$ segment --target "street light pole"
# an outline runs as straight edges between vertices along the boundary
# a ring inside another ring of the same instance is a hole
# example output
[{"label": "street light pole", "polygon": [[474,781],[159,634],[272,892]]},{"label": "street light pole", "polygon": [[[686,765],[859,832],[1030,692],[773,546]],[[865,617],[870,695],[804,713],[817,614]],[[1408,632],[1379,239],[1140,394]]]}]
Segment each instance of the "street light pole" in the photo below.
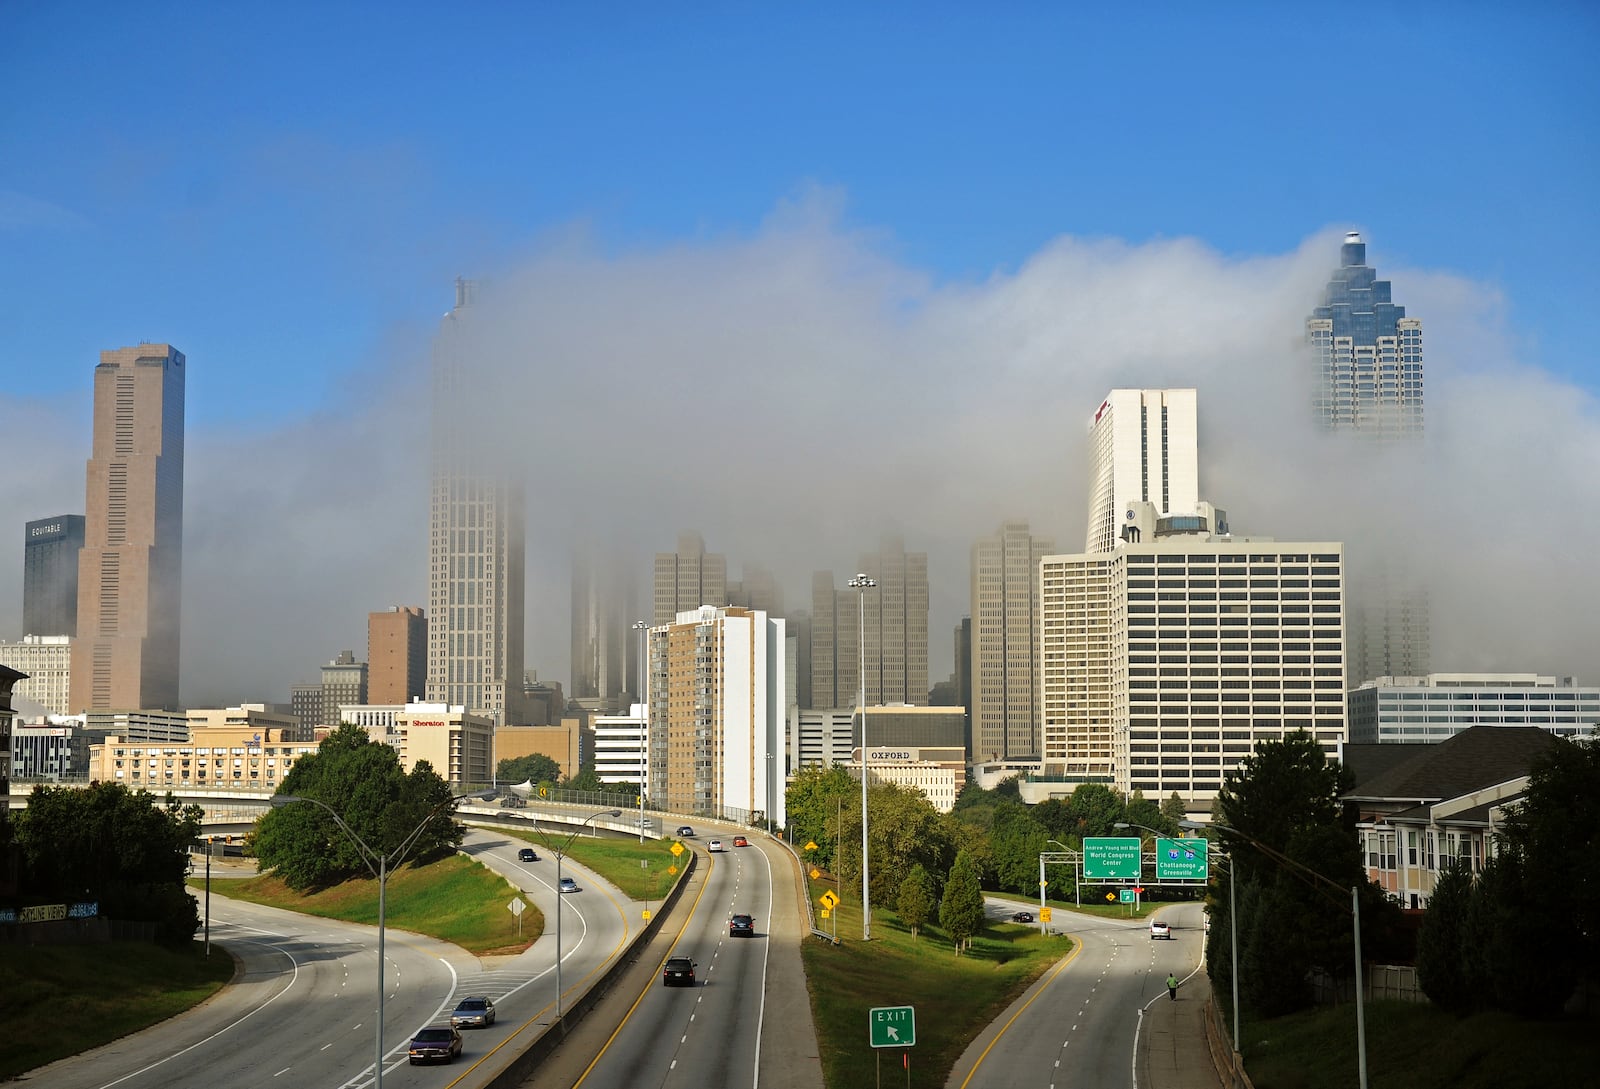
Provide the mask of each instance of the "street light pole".
[{"label": "street light pole", "polygon": [[[562,919],[565,895],[562,890],[562,863],[567,848],[575,837],[591,822],[603,816],[620,817],[621,809],[593,812],[567,838],[560,849],[552,848],[557,864],[556,944],[555,961],[556,1001],[556,1021],[560,1021],[562,1014],[561,1002],[562,998],[561,969],[562,955]],[[544,830],[535,817],[534,825],[542,834]],[[547,845],[551,842],[546,835]]]},{"label": "street light pole", "polygon": [[640,635],[639,678],[638,685],[640,716],[638,738],[639,754],[638,803],[639,842],[642,846],[645,840],[645,816],[644,795],[646,760],[645,750],[647,737],[648,707],[646,691],[648,686],[647,653],[647,622],[641,619],[635,621],[632,626]]},{"label": "street light pole", "polygon": [[859,691],[858,708],[860,716],[862,802],[862,888],[863,910],[863,942],[871,939],[871,920],[868,847],[868,757],[865,710],[866,690],[864,628],[864,603],[866,590],[878,586],[876,580],[863,573],[859,573],[846,584],[858,590],[859,610]]},{"label": "street light pole", "polygon": [[374,1081],[375,1089],[381,1089],[384,1061],[383,1031],[384,1021],[384,1002],[386,884],[391,861],[399,866],[426,827],[441,810],[462,800],[492,797],[497,791],[489,790],[451,797],[435,806],[392,852],[382,853],[374,850],[347,824],[337,811],[318,799],[292,795],[275,795],[268,800],[273,808],[301,802],[310,803],[326,811],[342,831],[350,837],[360,852],[364,862],[377,881],[379,890],[377,961],[377,989]]}]

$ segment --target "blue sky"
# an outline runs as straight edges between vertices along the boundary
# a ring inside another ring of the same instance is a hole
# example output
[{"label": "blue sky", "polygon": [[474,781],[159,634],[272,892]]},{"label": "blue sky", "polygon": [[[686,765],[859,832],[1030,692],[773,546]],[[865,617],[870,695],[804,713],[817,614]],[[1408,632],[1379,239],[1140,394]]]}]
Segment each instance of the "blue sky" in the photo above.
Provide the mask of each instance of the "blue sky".
[{"label": "blue sky", "polygon": [[1058,5],[910,5],[701,5],[667,12],[654,5],[12,5],[0,12],[0,192],[0,277],[13,390],[34,395],[80,392],[100,347],[170,337],[212,376],[192,390],[191,422],[243,422],[301,414],[377,353],[393,325],[431,320],[448,305],[450,277],[473,273],[574,224],[620,251],[751,231],[796,189],[815,184],[839,190],[848,222],[876,233],[899,259],[939,280],[980,281],[1062,234],[1131,240],[1195,236],[1226,254],[1278,253],[1325,226],[1362,226],[1377,266],[1445,269],[1502,288],[1525,361],[1597,388],[1587,311],[1600,290],[1597,134],[1600,16],[1589,4],[1371,6],[1361,11],[1281,5],[1157,5],[1140,19]]},{"label": "blue sky", "polygon": [[[1081,530],[1077,422],[1111,385],[1199,384],[1211,487],[1239,523],[1356,538],[1319,515],[1359,503],[1298,502],[1326,452],[1305,450],[1298,479],[1256,480],[1283,448],[1246,450],[1238,436],[1277,416],[1251,399],[1280,378],[1344,229],[1362,229],[1371,261],[1426,328],[1430,433],[1453,477],[1396,480],[1388,500],[1360,499],[1377,534],[1422,511],[1438,525],[1542,526],[1538,541],[1493,535],[1458,542],[1459,563],[1427,557],[1465,612],[1439,614],[1437,632],[1498,632],[1500,649],[1463,642],[1447,667],[1599,673],[1590,610],[1558,586],[1593,584],[1585,558],[1544,555],[1551,593],[1485,594],[1475,582],[1489,552],[1510,565],[1600,533],[1600,380],[1590,318],[1600,291],[1600,15],[1592,4],[1146,5],[1137,17],[1082,5],[556,5],[7,3],[0,6],[0,330],[7,346],[0,406],[29,469],[0,484],[19,533],[0,533],[0,571],[20,571],[20,521],[81,508],[92,369],[102,348],[167,339],[189,355],[184,672],[214,686],[189,698],[277,699],[341,648],[362,646],[366,610],[425,598],[425,430],[418,369],[460,274],[509,285],[499,327],[519,362],[503,401],[518,408],[532,495],[528,665],[566,676],[565,541],[626,506],[639,516],[623,533],[646,553],[694,527],[738,565],[784,552],[792,593],[813,569],[849,570],[880,528],[930,551],[937,678],[951,625],[965,610],[967,548],[1004,517],[1032,517],[1069,548]],[[685,387],[716,388],[716,418],[760,421],[743,439],[806,454],[668,463],[657,445],[595,444],[596,431],[646,434],[706,405],[671,401]],[[860,500],[785,474],[809,457],[839,476],[874,463],[910,506]],[[892,436],[891,446],[852,446],[817,427],[820,420]],[[257,644],[207,618],[243,610],[262,617]],[[0,625],[21,612],[16,578],[0,580]],[[825,393],[872,387],[876,418]],[[1043,438],[988,451],[994,430]],[[1040,415],[1029,431],[1004,415],[1019,404]],[[882,405],[915,418],[886,429]]]}]

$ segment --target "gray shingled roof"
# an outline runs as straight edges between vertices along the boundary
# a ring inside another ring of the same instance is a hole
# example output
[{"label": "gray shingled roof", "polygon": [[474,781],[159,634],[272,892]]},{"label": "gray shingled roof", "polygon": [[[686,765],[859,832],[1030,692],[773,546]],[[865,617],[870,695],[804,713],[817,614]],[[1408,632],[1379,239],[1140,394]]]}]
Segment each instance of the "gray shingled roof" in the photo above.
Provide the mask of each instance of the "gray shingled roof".
[{"label": "gray shingled roof", "polygon": [[[1534,757],[1559,743],[1558,737],[1539,727],[1475,725],[1436,745],[1390,747],[1423,750],[1386,769],[1377,771],[1363,782],[1358,769],[1356,786],[1344,796],[1347,800],[1364,801],[1399,800],[1437,801],[1456,797],[1527,774]],[[1359,749],[1386,746],[1357,746]]]}]

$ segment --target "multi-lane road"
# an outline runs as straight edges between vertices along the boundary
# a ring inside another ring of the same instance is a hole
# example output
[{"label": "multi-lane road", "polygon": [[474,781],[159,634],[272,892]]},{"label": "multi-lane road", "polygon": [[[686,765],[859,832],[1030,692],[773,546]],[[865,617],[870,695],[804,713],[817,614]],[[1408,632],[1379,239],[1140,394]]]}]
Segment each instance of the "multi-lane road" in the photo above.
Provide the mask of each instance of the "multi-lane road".
[{"label": "multi-lane road", "polygon": [[[1044,975],[1019,1002],[980,1035],[959,1060],[947,1089],[1069,1089],[1089,1087],[1149,1085],[1141,1049],[1145,1012],[1153,1000],[1168,1001],[1165,981],[1169,973],[1186,979],[1200,962],[1204,908],[1198,903],[1179,903],[1160,909],[1159,917],[1171,923],[1171,939],[1151,939],[1147,921],[1102,918],[1055,909],[1051,929],[1069,933],[1079,941],[1067,958]],[[985,906],[991,918],[1008,918],[1015,909],[1038,910],[1011,901],[991,900]]]}]

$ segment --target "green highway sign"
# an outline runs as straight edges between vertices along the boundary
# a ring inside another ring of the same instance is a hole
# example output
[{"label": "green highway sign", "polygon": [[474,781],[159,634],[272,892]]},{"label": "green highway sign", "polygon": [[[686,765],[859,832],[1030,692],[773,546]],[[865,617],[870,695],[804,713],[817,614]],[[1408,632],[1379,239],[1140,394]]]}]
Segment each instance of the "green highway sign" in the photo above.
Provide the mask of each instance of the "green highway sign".
[{"label": "green highway sign", "polygon": [[1084,879],[1089,880],[1139,880],[1141,876],[1141,840],[1136,837],[1088,837],[1083,840]]},{"label": "green highway sign", "polygon": [[915,1045],[914,1007],[909,1006],[871,1008],[869,1012],[869,1034],[872,1047],[907,1047]]},{"label": "green highway sign", "polygon": [[1133,889],[1123,889],[1119,891],[1119,902],[1126,903],[1132,904],[1137,902],[1137,892]]},{"label": "green highway sign", "polygon": [[1208,876],[1208,841],[1202,838],[1176,839],[1157,838],[1156,842],[1156,880],[1206,880]]}]

